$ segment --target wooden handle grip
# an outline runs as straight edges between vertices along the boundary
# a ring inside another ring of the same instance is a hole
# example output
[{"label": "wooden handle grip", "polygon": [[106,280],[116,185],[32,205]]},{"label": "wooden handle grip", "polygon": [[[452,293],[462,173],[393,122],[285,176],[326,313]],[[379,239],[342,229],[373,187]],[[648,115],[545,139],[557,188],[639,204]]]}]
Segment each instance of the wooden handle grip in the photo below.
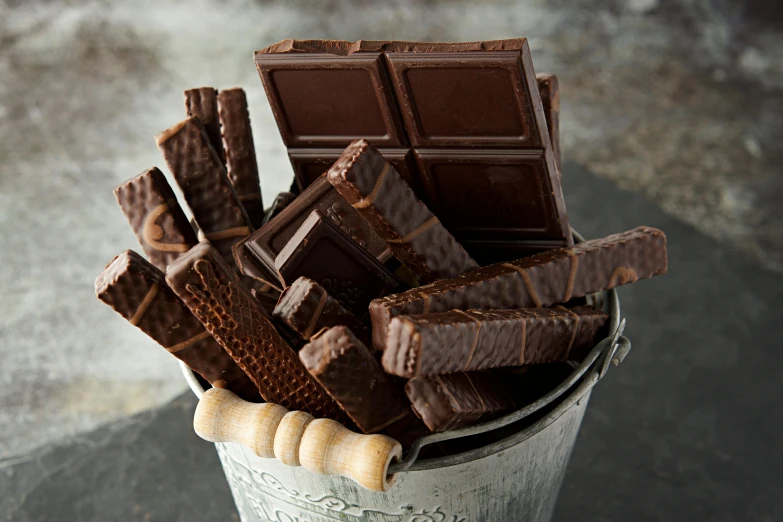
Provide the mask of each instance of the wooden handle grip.
[{"label": "wooden handle grip", "polygon": [[335,421],[327,419],[316,419],[307,413],[299,411],[290,412],[280,405],[266,403],[255,404],[244,401],[226,389],[213,388],[205,392],[196,409],[194,420],[194,429],[201,438],[213,442],[233,442],[245,445],[260,457],[269,458],[277,457],[284,464],[303,467],[313,472],[350,478],[367,489],[375,491],[387,491],[394,482],[394,476],[388,476],[389,463],[402,457],[402,446],[392,438],[382,435],[367,435],[354,433]]}]

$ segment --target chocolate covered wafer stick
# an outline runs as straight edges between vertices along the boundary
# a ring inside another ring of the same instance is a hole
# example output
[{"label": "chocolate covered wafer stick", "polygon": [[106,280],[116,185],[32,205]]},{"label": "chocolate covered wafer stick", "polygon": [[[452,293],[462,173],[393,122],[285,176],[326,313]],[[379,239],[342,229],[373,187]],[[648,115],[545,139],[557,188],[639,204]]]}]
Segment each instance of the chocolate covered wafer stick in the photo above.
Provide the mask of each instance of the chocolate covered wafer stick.
[{"label": "chocolate covered wafer stick", "polygon": [[458,428],[479,422],[490,420],[515,407],[515,401],[508,392],[508,380],[495,372],[461,372],[442,376],[416,377],[408,382],[405,389],[414,411],[431,431],[435,432]]},{"label": "chocolate covered wafer stick", "polygon": [[556,166],[560,168],[561,163],[559,119],[560,103],[559,81],[556,75],[548,73],[541,73],[536,75],[537,82],[544,111],[545,120],[547,125]]},{"label": "chocolate covered wafer stick", "polygon": [[193,246],[198,242],[194,231],[177,201],[174,193],[163,174],[155,167],[125,182],[114,190],[115,197],[151,263],[161,270],[165,270],[166,266]]},{"label": "chocolate covered wafer stick", "polygon": [[163,273],[135,252],[128,250],[116,257],[95,280],[95,289],[97,297],[195,371],[216,387],[227,388],[246,400],[259,402],[261,398],[255,385],[184,304],[166,284]]},{"label": "chocolate covered wafer stick", "polygon": [[363,138],[350,144],[327,174],[329,180],[340,193],[370,224],[378,235],[385,240],[396,257],[409,268],[422,284],[441,278],[453,277],[479,267],[440,222],[418,198],[392,165],[373,147]]},{"label": "chocolate covered wafer stick", "polygon": [[207,135],[221,163],[225,164],[226,158],[221,135],[220,123],[218,105],[218,93],[216,89],[211,87],[203,87],[184,91],[186,112],[188,117],[195,117],[199,119],[204,126]]},{"label": "chocolate covered wafer stick", "polygon": [[609,315],[590,307],[576,307],[572,309],[556,306],[552,308],[534,308],[511,310],[460,310],[424,315],[399,316],[392,319],[382,361],[385,371],[405,378],[528,364],[564,361],[582,358],[601,338],[600,331]]},{"label": "chocolate covered wafer stick", "polygon": [[649,227],[639,227],[632,230],[579,244],[571,248],[555,249],[524,259],[487,266],[453,279],[438,281],[434,283],[373,301],[370,306],[373,341],[375,348],[383,349],[390,321],[393,316],[442,312],[451,310],[524,308],[531,307],[543,307],[566,302],[571,299],[665,273],[667,269],[666,237],[660,230]]},{"label": "chocolate covered wafer stick", "polygon": [[258,229],[264,222],[264,211],[256,157],[245,92],[240,88],[219,91],[218,97],[219,114],[227,172],[228,176],[254,227]]},{"label": "chocolate covered wafer stick", "polygon": [[181,189],[199,227],[206,239],[213,243],[216,249],[233,265],[231,249],[232,245],[252,232],[252,225],[228,178],[224,167],[215,152],[199,119],[191,117],[164,131],[156,137],[157,144],[163,155],[170,170]]},{"label": "chocolate covered wafer stick", "polygon": [[255,383],[264,399],[291,409],[306,411],[316,417],[325,417],[340,421],[348,420],[340,408],[305,370],[294,351],[280,336],[260,306],[219,254],[208,242],[202,242],[169,266],[166,273],[166,279],[169,285],[207,329]]},{"label": "chocolate covered wafer stick", "polygon": [[[336,326],[325,331],[314,337],[299,353],[300,359],[312,376],[316,378],[327,391],[342,407],[364,433],[375,433],[382,432],[397,438],[403,434],[399,428],[404,426],[406,431],[416,424],[411,408],[400,395],[399,389],[392,384],[368,349],[344,326]],[[425,431],[420,423],[416,436],[422,435]]]},{"label": "chocolate covered wafer stick", "polygon": [[313,280],[306,277],[300,277],[284,290],[273,312],[273,316],[287,325],[305,340],[309,340],[312,336],[324,328],[342,325],[347,327],[365,342],[369,339],[367,328],[337,300],[328,294],[326,290]]}]

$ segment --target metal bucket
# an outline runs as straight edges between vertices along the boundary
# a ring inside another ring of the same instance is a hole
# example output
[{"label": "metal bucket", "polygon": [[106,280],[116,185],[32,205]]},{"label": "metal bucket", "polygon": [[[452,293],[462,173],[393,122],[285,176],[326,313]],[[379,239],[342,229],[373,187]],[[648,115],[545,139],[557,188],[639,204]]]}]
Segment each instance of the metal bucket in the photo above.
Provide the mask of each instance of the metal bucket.
[{"label": "metal bucket", "polygon": [[[550,520],[564,475],[593,386],[604,376],[612,363],[620,364],[630,349],[630,342],[622,334],[626,321],[620,319],[619,301],[615,289],[592,297],[610,313],[609,337],[601,341],[560,385],[535,402],[496,420],[475,426],[426,436],[415,442],[402,461],[392,464],[388,472],[397,474],[396,484],[386,493],[369,492],[346,478],[314,474],[300,467],[290,467],[274,459],[260,458],[242,445],[218,442],[216,446],[242,522],[308,522],[347,521],[410,522],[544,522]],[[432,443],[478,436],[488,437],[492,442],[472,450],[439,458],[419,459],[420,449]],[[200,398],[205,390],[194,374],[183,364],[183,372],[192,390]]]}]

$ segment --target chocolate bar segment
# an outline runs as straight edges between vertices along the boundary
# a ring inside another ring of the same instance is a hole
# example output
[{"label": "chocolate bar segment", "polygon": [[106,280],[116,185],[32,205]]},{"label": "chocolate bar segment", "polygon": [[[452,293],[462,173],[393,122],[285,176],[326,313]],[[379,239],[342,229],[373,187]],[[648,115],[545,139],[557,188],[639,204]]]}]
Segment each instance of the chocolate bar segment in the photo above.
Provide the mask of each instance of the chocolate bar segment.
[{"label": "chocolate bar segment", "polygon": [[263,224],[264,216],[264,211],[255,150],[245,92],[240,88],[219,91],[218,102],[220,123],[222,130],[222,138],[225,151],[227,174],[254,227],[258,228]]},{"label": "chocolate bar segment", "polygon": [[367,328],[337,300],[328,294],[324,288],[314,281],[306,277],[299,277],[287,288],[283,292],[273,312],[273,317],[283,322],[298,334],[303,340],[309,340],[315,334],[325,328],[342,325],[347,327],[365,342],[369,339]]},{"label": "chocolate bar segment", "polygon": [[[404,402],[397,388],[391,383],[372,354],[346,326],[336,326],[325,331],[314,337],[299,353],[300,359],[310,373],[344,409],[359,428],[365,433],[374,433],[383,432],[387,434],[403,435],[398,428],[404,426],[408,429],[413,423],[414,417],[410,406]],[[417,435],[423,434],[426,430],[421,426]]]},{"label": "chocolate bar segment", "polygon": [[261,398],[255,385],[184,304],[166,284],[163,273],[135,252],[128,250],[113,259],[95,281],[95,289],[97,297],[195,371],[216,387],[227,388],[246,400],[259,403]]},{"label": "chocolate bar segment", "polygon": [[286,246],[278,255],[275,262],[276,269],[284,281],[289,284],[298,278],[303,276],[314,280],[359,319],[365,317],[371,300],[387,295],[399,287],[399,282],[372,256],[317,210],[312,212]]},{"label": "chocolate bar segment", "polygon": [[494,418],[514,408],[516,403],[508,392],[507,379],[503,379],[497,372],[466,372],[413,378],[408,382],[405,389],[414,411],[431,431],[436,432],[459,428]]},{"label": "chocolate bar segment", "polygon": [[177,202],[176,197],[165,177],[157,168],[154,167],[125,182],[114,190],[115,197],[146,254],[153,265],[162,270],[170,263],[197,243],[196,235],[183,211]]},{"label": "chocolate bar segment", "polygon": [[373,301],[370,307],[372,325],[373,343],[379,350],[384,348],[390,319],[395,316],[443,312],[455,309],[463,310],[478,309],[484,310],[543,307],[566,302],[571,299],[665,273],[667,269],[666,237],[659,229],[642,226],[625,232],[578,244],[571,248],[551,250],[532,257],[488,266],[449,280],[442,280],[428,285]]},{"label": "chocolate bar segment", "polygon": [[547,124],[551,144],[556,165],[560,170],[561,166],[560,136],[559,123],[560,102],[559,81],[556,75],[549,73],[541,73],[536,75],[537,83],[544,111],[545,120]]},{"label": "chocolate bar segment", "polygon": [[443,226],[435,215],[419,200],[390,163],[386,161],[380,153],[365,140],[358,140],[349,146],[327,174],[328,179],[340,193],[372,226],[379,236],[385,240],[396,257],[423,283],[446,277],[454,277],[478,266]]},{"label": "chocolate bar segment", "polygon": [[582,358],[601,338],[601,328],[608,318],[607,314],[591,307],[576,307],[572,309],[557,306],[553,308],[533,308],[510,310],[456,310],[439,313],[394,317],[391,321],[383,359],[383,367],[389,373],[405,378],[539,363],[556,362]]},{"label": "chocolate bar segment", "polygon": [[266,401],[280,404],[289,409],[305,411],[317,417],[325,417],[340,421],[347,420],[345,414],[305,370],[294,351],[280,336],[266,315],[218,252],[207,242],[202,242],[167,268],[166,279],[170,286],[221,345],[253,381]]},{"label": "chocolate bar segment", "polygon": [[196,118],[190,117],[158,135],[156,140],[170,170],[181,189],[199,227],[206,239],[213,243],[223,256],[233,264],[231,249],[232,245],[252,232],[252,225],[228,178],[224,167],[215,152],[200,121]]},{"label": "chocolate bar segment", "polygon": [[188,117],[195,117],[199,119],[204,126],[205,130],[210,142],[221,162],[225,164],[226,158],[221,135],[220,122],[218,106],[218,94],[217,90],[211,87],[203,87],[184,91],[186,112]]}]

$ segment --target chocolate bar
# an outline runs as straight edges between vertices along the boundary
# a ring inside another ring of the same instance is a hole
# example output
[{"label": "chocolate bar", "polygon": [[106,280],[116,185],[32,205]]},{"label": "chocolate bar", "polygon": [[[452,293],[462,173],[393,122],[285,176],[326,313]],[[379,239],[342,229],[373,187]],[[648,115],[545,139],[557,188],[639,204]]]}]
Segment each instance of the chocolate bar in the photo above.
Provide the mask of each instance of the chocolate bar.
[{"label": "chocolate bar", "polygon": [[407,383],[405,390],[415,413],[431,431],[436,432],[454,429],[481,422],[490,420],[514,408],[516,404],[508,390],[508,379],[504,379],[499,373],[490,371],[482,372],[465,372],[442,375],[415,377]]},{"label": "chocolate bar", "polygon": [[402,179],[393,166],[373,147],[365,140],[357,140],[348,147],[327,174],[328,180],[388,244],[395,256],[423,283],[446,277],[454,277],[478,266],[423,203],[417,199],[412,190]]},{"label": "chocolate bar", "polygon": [[254,144],[248,111],[246,95],[243,89],[239,88],[220,91],[218,95],[219,114],[223,143],[225,150],[227,174],[254,227],[258,228],[263,224],[264,216],[264,211]]},{"label": "chocolate bar", "polygon": [[382,363],[386,372],[405,378],[528,364],[578,360],[585,356],[601,337],[601,328],[608,318],[607,314],[591,307],[577,307],[570,309],[558,306],[551,308],[533,308],[510,310],[455,310],[447,312],[394,317],[391,321]]},{"label": "chocolate bar", "polygon": [[169,266],[166,272],[166,280],[170,286],[221,345],[254,382],[264,400],[282,405],[288,409],[305,411],[318,418],[325,417],[340,421],[346,421],[346,415],[340,408],[305,370],[294,351],[286,344],[250,293],[216,250],[207,242],[202,242]]},{"label": "chocolate bar", "polygon": [[177,202],[176,197],[165,177],[158,169],[154,167],[125,182],[114,190],[115,197],[146,254],[153,265],[162,270],[170,263],[197,243],[196,235],[183,211]]},{"label": "chocolate bar", "polygon": [[[299,353],[300,359],[310,373],[344,409],[359,428],[365,433],[376,433],[381,432],[398,437],[415,424],[413,412],[400,395],[398,389],[391,383],[372,354],[346,326],[335,326],[316,335]],[[425,431],[421,425],[417,435],[423,435]],[[399,430],[404,426],[406,430]]]},{"label": "chocolate bar", "polygon": [[241,243],[256,261],[271,271],[275,271],[275,259],[313,210],[318,210],[328,217],[357,243],[366,249],[382,263],[388,262],[393,257],[390,250],[386,244],[331,185],[323,175],[266,225],[245,239]]},{"label": "chocolate bar", "polygon": [[210,143],[214,149],[222,164],[226,163],[226,157],[223,145],[223,140],[221,134],[218,104],[218,94],[217,90],[211,87],[203,87],[184,91],[186,113],[188,117],[195,117],[199,119],[204,127]]},{"label": "chocolate bar", "polygon": [[291,192],[280,192],[275,198],[272,204],[265,212],[263,223],[264,225],[270,221],[271,219],[275,217],[293,201],[298,196]]},{"label": "chocolate bar", "polygon": [[231,249],[234,243],[251,233],[253,229],[249,218],[238,198],[222,164],[215,152],[200,121],[196,118],[190,117],[156,136],[156,142],[163,155],[170,170],[181,189],[199,227],[206,239],[213,243],[223,256],[233,264]]},{"label": "chocolate bar", "polygon": [[261,398],[255,385],[184,304],[166,284],[163,273],[135,252],[128,250],[113,259],[95,280],[95,289],[97,297],[195,371],[216,387],[227,388],[246,400],[260,402]]},{"label": "chocolate bar", "polygon": [[393,316],[443,312],[455,309],[502,309],[543,307],[566,302],[571,299],[665,273],[667,269],[666,238],[661,230],[642,226],[625,232],[578,244],[571,248],[551,250],[529,258],[488,266],[449,280],[442,280],[428,285],[373,301],[370,306],[374,347],[382,350],[385,344],[389,322]]},{"label": "chocolate bar", "polygon": [[559,120],[560,102],[559,81],[556,75],[548,73],[541,73],[536,75],[536,78],[542,103],[556,165],[560,170],[561,166],[561,159],[559,129]]},{"label": "chocolate bar", "polygon": [[365,317],[371,300],[387,295],[397,289],[400,284],[377,260],[317,210],[314,210],[275,259],[275,267],[283,281],[290,284],[296,279],[303,276],[314,280],[359,319]]},{"label": "chocolate bar", "polygon": [[314,281],[306,277],[300,277],[283,291],[273,312],[273,316],[288,326],[304,340],[308,340],[315,334],[325,328],[342,325],[347,327],[365,342],[369,339],[367,328],[337,300],[328,294],[324,288]]}]

